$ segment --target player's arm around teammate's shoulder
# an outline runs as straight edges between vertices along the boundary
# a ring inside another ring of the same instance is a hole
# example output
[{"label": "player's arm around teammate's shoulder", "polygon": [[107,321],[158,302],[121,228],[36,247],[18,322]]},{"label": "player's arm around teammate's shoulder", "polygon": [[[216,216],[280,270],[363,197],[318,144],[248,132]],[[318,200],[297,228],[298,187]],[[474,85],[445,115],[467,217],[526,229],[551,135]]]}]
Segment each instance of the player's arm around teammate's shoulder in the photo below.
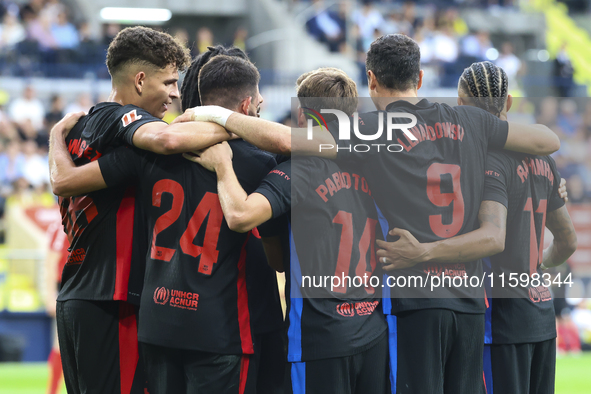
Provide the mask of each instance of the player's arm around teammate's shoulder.
[{"label": "player's arm around teammate's shoulder", "polygon": [[388,233],[392,236],[397,236],[401,238],[394,242],[388,242],[376,240],[379,249],[376,253],[385,270],[390,270],[407,268],[423,262],[456,263],[468,262],[499,253],[503,251],[505,246],[506,223],[507,211],[506,207],[500,203],[493,201],[482,201],[478,216],[480,228],[471,232],[458,236],[439,241],[428,243],[420,243],[411,233],[406,230],[395,228]]},{"label": "player's arm around teammate's shoulder", "polygon": [[337,153],[336,148],[319,150],[320,145],[336,147],[334,137],[327,131],[323,131],[318,127],[313,128],[313,138],[309,140],[307,136],[308,130],[304,128],[293,128],[277,123],[254,117],[243,115],[218,106],[203,106],[187,109],[178,121],[195,121],[214,122],[224,127],[228,131],[234,133],[250,143],[264,150],[275,153],[290,156],[292,151],[305,155],[317,156],[332,159],[336,158]]},{"label": "player's arm around teammate's shoulder", "polygon": [[163,122],[153,122],[142,125],[133,135],[133,145],[138,148],[160,154],[174,154],[203,149],[220,142],[232,139],[232,135],[219,125],[214,123],[202,122],[183,122],[181,119],[168,125]]},{"label": "player's arm around teammate's shoulder", "polygon": [[248,195],[242,187],[239,182],[234,171],[232,163],[232,150],[227,141],[213,146],[195,155],[191,154],[185,154],[184,157],[203,166],[207,169],[216,173],[217,177],[218,194],[223,212],[228,226],[231,230],[243,233],[249,231],[272,218],[273,212],[269,201],[262,195],[256,192]]},{"label": "player's arm around teammate's shoulder", "polygon": [[560,147],[560,141],[557,135],[545,125],[537,124],[523,124],[512,122],[508,122],[508,134],[504,149],[537,155],[548,155],[557,151]]},{"label": "player's arm around teammate's shoulder", "polygon": [[81,117],[85,115],[83,111],[78,113],[68,114],[52,128],[50,135],[49,157],[50,177],[53,193],[59,196],[66,197],[85,193],[107,187],[102,177],[98,163],[94,162],[86,166],[76,167],[66,146],[65,139],[70,131],[76,124]]}]

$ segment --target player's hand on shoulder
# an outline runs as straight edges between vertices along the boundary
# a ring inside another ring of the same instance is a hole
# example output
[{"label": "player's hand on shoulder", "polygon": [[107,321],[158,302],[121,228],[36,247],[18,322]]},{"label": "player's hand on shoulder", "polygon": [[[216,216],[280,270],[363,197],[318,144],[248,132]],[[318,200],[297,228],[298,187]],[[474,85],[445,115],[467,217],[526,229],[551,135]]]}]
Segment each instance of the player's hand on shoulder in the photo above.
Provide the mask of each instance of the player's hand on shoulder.
[{"label": "player's hand on shoulder", "polygon": [[566,182],[565,178],[561,178],[561,180],[558,191],[560,198],[561,198],[566,202],[568,202],[568,193],[566,187]]},{"label": "player's hand on shoulder", "polygon": [[51,133],[60,133],[63,138],[65,138],[73,127],[75,126],[81,117],[86,115],[86,113],[82,111],[78,112],[66,114],[52,129]]},{"label": "player's hand on shoulder", "polygon": [[183,156],[186,159],[199,164],[210,171],[215,172],[219,165],[230,163],[233,157],[233,153],[229,144],[224,141],[201,151],[184,153]]},{"label": "player's hand on shoulder", "polygon": [[389,271],[397,269],[409,268],[419,263],[423,262],[426,252],[424,245],[419,242],[409,231],[403,229],[395,228],[389,232],[389,235],[401,237],[393,242],[388,242],[380,240],[375,240],[379,249],[376,254],[380,263],[382,263],[384,270]]},{"label": "player's hand on shoulder", "polygon": [[209,122],[217,123],[223,127],[225,127],[226,122],[230,115],[234,113],[234,111],[215,105],[209,105],[207,106],[200,106],[188,109],[181,115],[172,122],[173,124],[178,123],[194,121]]}]

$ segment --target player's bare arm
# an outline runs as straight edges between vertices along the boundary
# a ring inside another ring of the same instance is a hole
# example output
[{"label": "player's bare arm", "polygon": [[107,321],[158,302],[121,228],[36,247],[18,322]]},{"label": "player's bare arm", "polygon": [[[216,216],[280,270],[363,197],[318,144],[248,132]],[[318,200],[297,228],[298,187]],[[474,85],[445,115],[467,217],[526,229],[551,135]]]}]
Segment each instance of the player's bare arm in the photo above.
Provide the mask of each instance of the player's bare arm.
[{"label": "player's bare arm", "polygon": [[214,123],[202,122],[188,122],[184,123],[176,122],[170,125],[162,122],[152,122],[143,125],[133,134],[133,145],[139,148],[161,154],[174,154],[203,149],[220,142],[232,139],[232,135],[222,127]]},{"label": "player's bare arm", "polygon": [[549,247],[545,249],[541,266],[542,269],[545,269],[558,266],[562,264],[576,251],[577,245],[577,238],[574,227],[566,206],[562,207],[554,211],[547,213],[546,226],[552,233],[554,238]]},{"label": "player's bare arm", "polygon": [[65,139],[70,131],[84,113],[81,112],[73,114],[68,114],[51,129],[49,152],[50,180],[52,187],[53,193],[59,196],[66,197],[83,194],[107,187],[100,171],[99,165],[96,161],[84,166],[76,167],[72,159],[65,143]]},{"label": "player's bare arm", "polygon": [[[313,128],[313,139],[307,140],[307,134],[308,130],[304,128],[291,128],[281,124],[237,113],[218,106],[203,106],[189,109],[180,117],[179,122],[198,121],[214,122],[225,127],[227,131],[234,133],[250,143],[266,151],[290,156],[292,151],[305,155],[312,155],[331,159],[336,158],[337,153],[335,140],[329,132],[318,127]],[[319,149],[320,144],[333,146],[333,149]]]},{"label": "player's bare arm", "polygon": [[393,236],[400,236],[400,239],[394,242],[376,241],[379,249],[376,254],[380,262],[384,263],[384,269],[388,271],[396,269],[408,268],[423,262],[456,263],[468,262],[499,253],[504,250],[505,242],[507,209],[504,205],[493,201],[482,201],[478,216],[480,228],[469,233],[432,243],[420,243],[411,233],[406,230],[395,228],[388,233]]},{"label": "player's bare arm", "polygon": [[232,162],[232,151],[230,146],[225,141],[207,149],[199,153],[199,156],[185,154],[185,158],[200,164],[207,169],[211,171],[216,172],[218,181],[217,185],[220,202],[228,226],[231,230],[243,233],[249,231],[272,218],[272,208],[266,197],[258,193],[247,194],[240,184],[233,169]]},{"label": "player's bare arm", "polygon": [[509,126],[509,131],[504,149],[537,155],[548,155],[556,151],[560,148],[560,141],[557,135],[546,126],[538,124],[529,125],[512,122],[508,122]]}]

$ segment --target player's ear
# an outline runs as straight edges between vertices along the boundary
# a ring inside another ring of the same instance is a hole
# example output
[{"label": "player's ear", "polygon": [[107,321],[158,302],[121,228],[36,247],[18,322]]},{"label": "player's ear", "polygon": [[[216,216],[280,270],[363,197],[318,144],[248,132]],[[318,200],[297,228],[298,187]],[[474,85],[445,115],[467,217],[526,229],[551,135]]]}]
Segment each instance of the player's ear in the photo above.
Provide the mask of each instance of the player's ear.
[{"label": "player's ear", "polygon": [[457,103],[459,106],[464,105],[464,103],[461,97],[458,97],[457,99]]},{"label": "player's ear", "polygon": [[368,86],[370,91],[375,91],[377,87],[377,80],[373,71],[369,70],[367,71],[368,81]]},{"label": "player's ear", "polygon": [[512,106],[513,102],[513,99],[511,94],[508,94],[506,105],[506,112],[508,112]]},{"label": "player's ear", "polygon": [[419,73],[419,77],[417,85],[417,90],[421,88],[422,87],[422,83],[424,74],[424,71],[421,69]]},{"label": "player's ear", "polygon": [[243,100],[242,101],[239,106],[239,113],[246,115],[249,115],[249,108],[251,104],[252,100],[252,97],[248,97]]},{"label": "player's ear", "polygon": [[305,128],[303,127],[307,127],[307,121],[302,108],[300,106],[298,109],[298,115],[297,119],[298,123],[298,127]]},{"label": "player's ear", "polygon": [[145,81],[146,77],[146,73],[142,71],[140,71],[135,75],[134,84],[137,92],[140,96],[142,94]]}]

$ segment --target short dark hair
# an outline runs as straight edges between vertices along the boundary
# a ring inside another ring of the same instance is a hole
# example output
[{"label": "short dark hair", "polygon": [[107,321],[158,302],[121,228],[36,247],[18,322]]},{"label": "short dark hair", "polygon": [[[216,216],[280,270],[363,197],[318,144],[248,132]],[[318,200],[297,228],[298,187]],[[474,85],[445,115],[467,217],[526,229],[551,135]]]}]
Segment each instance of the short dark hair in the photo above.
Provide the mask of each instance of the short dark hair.
[{"label": "short dark hair", "polygon": [[[358,92],[355,82],[347,76],[345,72],[339,69],[333,68],[321,68],[304,74],[296,81],[297,96],[300,102],[301,107],[309,108],[319,111],[323,108],[326,109],[337,109],[342,111],[350,117],[357,108],[358,100]],[[327,122],[337,117],[331,114],[325,114],[324,116]]]},{"label": "short dark hair", "polygon": [[146,27],[139,26],[122,29],[117,35],[108,47],[106,64],[109,72],[114,79],[125,66],[132,64],[139,64],[151,66],[159,69],[163,69],[170,65],[177,67],[180,71],[184,71],[190,63],[189,51],[184,44],[180,43],[174,38],[166,33],[160,32]]},{"label": "short dark hair", "polygon": [[474,63],[463,72],[458,83],[458,90],[463,93],[468,97],[467,104],[481,108],[497,116],[503,111],[508,94],[508,78],[504,70],[489,61]]},{"label": "short dark hair", "polygon": [[411,38],[402,34],[389,34],[376,39],[371,45],[367,53],[366,62],[366,69],[373,72],[379,84],[391,90],[400,91],[405,91],[414,88],[418,86],[420,72],[420,49],[417,43]]},{"label": "short dark hair", "polygon": [[247,55],[240,49],[236,47],[225,47],[221,45],[218,45],[214,47],[208,47],[208,51],[199,54],[192,62],[183,80],[181,91],[181,101],[183,111],[187,109],[202,105],[200,96],[198,78],[202,67],[213,57],[219,55],[234,56],[245,60],[249,60]]},{"label": "short dark hair", "polygon": [[249,61],[238,57],[225,55],[218,55],[211,58],[201,69],[198,80],[200,96],[202,104],[209,105],[218,105],[230,109],[234,109],[243,100],[247,97],[253,97],[257,94],[257,89],[260,78],[259,72],[253,64]]}]

